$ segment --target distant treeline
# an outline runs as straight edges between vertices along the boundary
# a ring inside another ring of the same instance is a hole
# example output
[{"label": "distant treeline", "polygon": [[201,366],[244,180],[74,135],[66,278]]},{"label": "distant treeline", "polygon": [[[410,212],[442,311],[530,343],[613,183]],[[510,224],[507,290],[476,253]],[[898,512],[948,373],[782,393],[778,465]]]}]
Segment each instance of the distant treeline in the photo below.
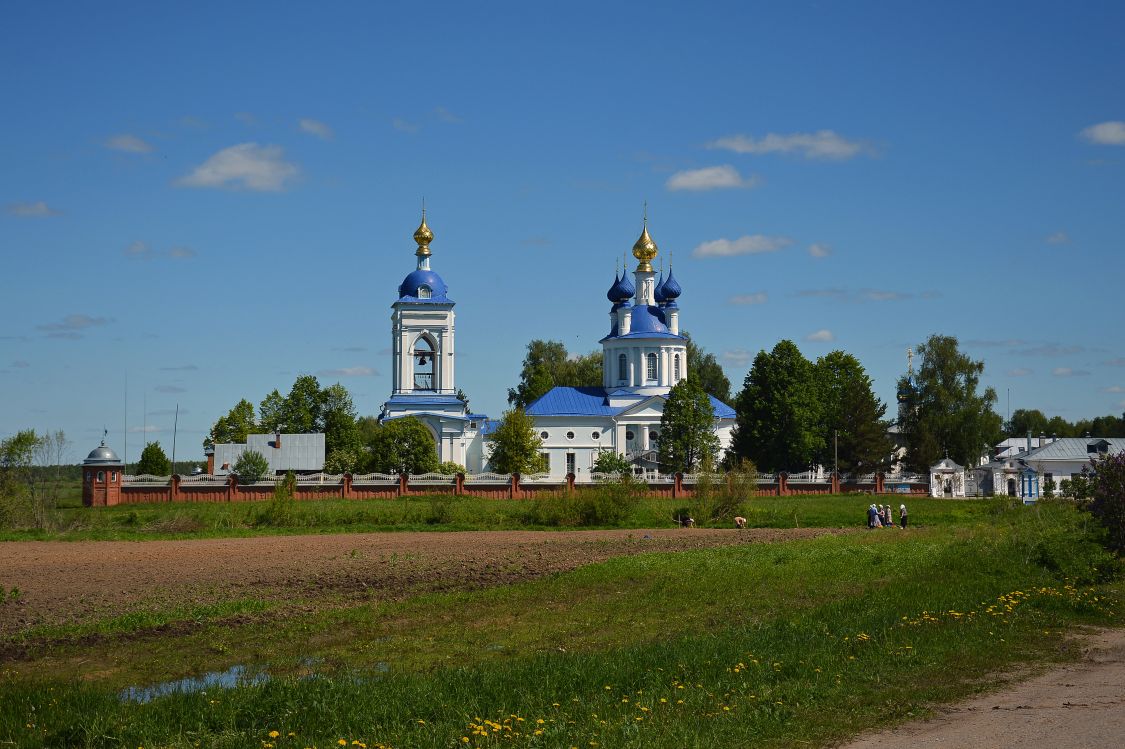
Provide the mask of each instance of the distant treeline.
[{"label": "distant treeline", "polygon": [[1082,419],[1072,423],[1059,416],[1048,418],[1039,409],[1018,409],[1012,413],[1011,418],[1006,427],[1007,434],[1012,437],[1026,436],[1029,432],[1032,436],[1077,437],[1091,436],[1096,437],[1125,437],[1125,412],[1120,416],[1107,415],[1091,419]]}]

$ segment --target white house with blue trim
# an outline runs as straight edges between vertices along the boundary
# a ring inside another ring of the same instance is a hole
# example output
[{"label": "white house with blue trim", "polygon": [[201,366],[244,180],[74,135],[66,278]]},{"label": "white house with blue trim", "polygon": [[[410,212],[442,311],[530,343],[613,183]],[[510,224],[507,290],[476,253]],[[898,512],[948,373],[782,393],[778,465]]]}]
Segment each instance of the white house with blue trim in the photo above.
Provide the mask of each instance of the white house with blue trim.
[{"label": "white house with blue trim", "polygon": [[[606,295],[611,304],[609,334],[600,340],[603,348],[603,387],[555,387],[527,407],[526,413],[534,419],[552,478],[574,473],[577,481],[588,481],[599,452],[609,450],[622,454],[640,468],[655,470],[661,417],[670,389],[687,376],[687,340],[680,335],[678,299],[683,292],[673,273],[657,278],[651,263],[659,250],[647,231],[647,222],[632,251],[638,262],[632,282],[624,272],[616,279]],[[723,453],[729,448],[735,420],[734,409],[711,396],[717,434]]]}]

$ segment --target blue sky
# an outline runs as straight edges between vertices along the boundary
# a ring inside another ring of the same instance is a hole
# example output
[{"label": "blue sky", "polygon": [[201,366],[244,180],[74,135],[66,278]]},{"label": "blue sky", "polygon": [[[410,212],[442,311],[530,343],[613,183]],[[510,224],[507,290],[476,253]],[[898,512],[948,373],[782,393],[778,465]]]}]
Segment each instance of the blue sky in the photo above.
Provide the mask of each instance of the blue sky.
[{"label": "blue sky", "polygon": [[608,328],[606,292],[618,260],[635,242],[646,200],[652,235],[683,286],[681,324],[721,360],[737,390],[755,352],[790,337],[811,359],[838,347],[859,356],[886,401],[905,366],[905,348],[936,332],[955,336],[986,365],[985,382],[999,391],[998,410],[1033,407],[1071,420],[1125,410],[1125,336],[1120,282],[1125,272],[1125,5],[1114,3],[847,3],[539,4],[525,3],[196,3],[176,11],[156,4],[16,4],[0,27],[0,254],[0,388],[0,436],[27,427],[66,430],[80,459],[108,427],[111,444],[135,459],[147,433],[170,448],[173,408],[181,406],[177,457],[198,457],[209,425],[243,396],[255,402],[305,372],[349,387],[361,414],[376,414],[389,393],[389,315],[398,282],[414,267],[412,235],[424,195],[434,233],[434,263],[458,304],[459,381],[477,410],[499,415],[529,339],[553,337],[578,352],[593,350]]}]

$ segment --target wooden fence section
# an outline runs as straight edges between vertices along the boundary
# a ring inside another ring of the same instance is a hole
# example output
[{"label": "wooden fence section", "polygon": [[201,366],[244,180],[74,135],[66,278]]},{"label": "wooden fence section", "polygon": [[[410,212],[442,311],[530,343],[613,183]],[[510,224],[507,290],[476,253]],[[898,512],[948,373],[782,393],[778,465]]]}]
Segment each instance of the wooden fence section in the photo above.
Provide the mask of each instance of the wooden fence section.
[{"label": "wooden fence section", "polygon": [[[440,494],[495,499],[532,499],[543,496],[560,496],[594,488],[596,484],[576,483],[573,473],[561,480],[542,475],[487,474],[425,475],[357,474],[297,476],[294,495],[296,500],[337,499],[383,499]],[[256,483],[240,484],[236,476],[173,476],[167,478],[149,477],[137,481],[128,476],[121,486],[119,504],[175,502],[230,502],[263,501],[272,499],[277,483],[285,477],[268,477]],[[882,474],[843,478],[833,474],[821,475],[777,473],[760,476],[754,494],[760,496],[789,496],[852,493],[884,494],[888,493],[929,494],[928,484],[919,477],[886,477]],[[671,475],[651,475],[643,479],[649,498],[690,498],[696,495],[700,476],[678,473]],[[721,474],[713,476],[712,487],[732,479]]]}]

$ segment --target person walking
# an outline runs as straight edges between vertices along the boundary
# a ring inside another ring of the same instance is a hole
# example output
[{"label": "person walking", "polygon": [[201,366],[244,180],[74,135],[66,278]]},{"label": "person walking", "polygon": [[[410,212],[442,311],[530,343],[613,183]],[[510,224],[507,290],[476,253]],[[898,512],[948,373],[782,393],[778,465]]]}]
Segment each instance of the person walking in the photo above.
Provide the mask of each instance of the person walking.
[{"label": "person walking", "polygon": [[900,525],[904,530],[907,526],[908,518],[908,512],[905,504],[900,504]]}]

